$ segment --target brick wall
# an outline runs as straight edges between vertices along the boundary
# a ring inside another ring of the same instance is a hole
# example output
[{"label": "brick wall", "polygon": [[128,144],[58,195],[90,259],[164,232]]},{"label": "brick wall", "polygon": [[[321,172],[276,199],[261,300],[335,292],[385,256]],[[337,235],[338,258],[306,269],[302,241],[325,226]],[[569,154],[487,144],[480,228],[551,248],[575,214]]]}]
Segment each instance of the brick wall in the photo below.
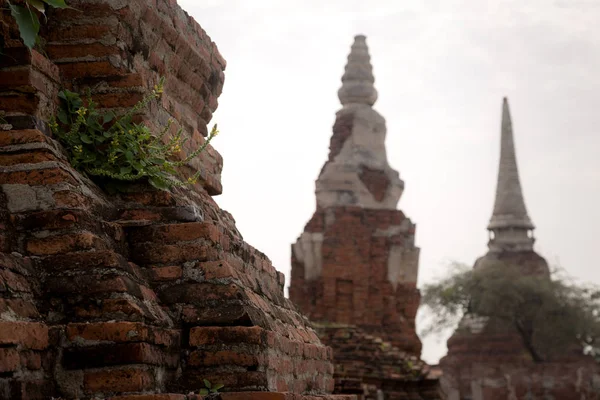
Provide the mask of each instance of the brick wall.
[{"label": "brick wall", "polygon": [[[292,274],[289,292],[291,300],[312,320],[357,325],[367,332],[390,342],[395,346],[411,354],[420,354],[421,343],[415,331],[415,318],[420,299],[415,278],[393,285],[388,276],[388,261],[392,245],[406,246],[407,250],[412,249],[414,237],[414,225],[409,224],[402,212],[397,210],[372,210],[359,207],[336,207],[324,210],[318,209],[305,227],[305,233],[323,233],[321,249],[322,263],[321,275],[315,279],[306,279],[304,262],[298,259],[297,251],[292,250]],[[392,234],[383,234],[401,226],[407,229],[399,229]]]},{"label": "brick wall", "polygon": [[[230,214],[220,209],[210,196],[221,192],[222,157],[210,145],[201,158],[179,171],[185,177],[200,168],[203,180],[194,187],[159,193],[143,185],[131,185],[132,194],[109,196],[70,167],[62,149],[48,132],[47,119],[55,111],[59,87],[80,91],[90,88],[94,99],[103,107],[118,111],[135,103],[161,76],[167,76],[164,97],[141,118],[151,126],[163,125],[172,116],[191,139],[180,157],[202,143],[223,87],[225,62],[204,30],[171,0],[69,0],[77,10],[49,11],[49,23],[41,29],[43,52],[29,52],[21,45],[16,27],[3,6],[1,24],[5,54],[0,59],[0,105],[13,129],[0,131],[0,351],[0,399],[145,399],[180,400],[203,387],[203,379],[225,385],[223,399],[290,399],[301,394],[324,395],[333,389],[331,353],[283,294],[284,279],[266,256],[243,241]],[[254,391],[277,391],[297,394],[265,396]]]},{"label": "brick wall", "polygon": [[439,399],[441,395],[439,383],[428,366],[416,356],[408,354],[378,337],[368,334],[356,326],[335,324],[316,324],[316,329],[323,342],[327,343],[334,349],[335,355],[334,369],[335,387],[335,393],[359,394],[363,400],[374,400],[383,394],[385,399],[393,400],[400,399],[428,400]]}]

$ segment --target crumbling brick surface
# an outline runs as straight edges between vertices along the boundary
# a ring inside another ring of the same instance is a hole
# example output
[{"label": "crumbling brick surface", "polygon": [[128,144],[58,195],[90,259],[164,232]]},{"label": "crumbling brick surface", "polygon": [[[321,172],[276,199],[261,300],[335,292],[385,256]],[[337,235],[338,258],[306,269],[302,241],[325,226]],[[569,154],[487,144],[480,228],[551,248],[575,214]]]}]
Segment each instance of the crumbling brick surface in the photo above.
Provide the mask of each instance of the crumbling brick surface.
[{"label": "crumbling brick surface", "polygon": [[382,339],[368,334],[358,327],[332,324],[316,324],[315,327],[322,341],[332,347],[335,357],[334,365],[335,393],[359,394],[365,399],[378,399],[378,390],[384,389],[386,399],[439,399],[441,394],[438,380],[432,374],[429,366],[414,355],[410,355]]},{"label": "crumbling brick surface", "polygon": [[171,400],[194,399],[207,378],[212,384],[224,383],[222,398],[276,400],[326,398],[333,388],[331,349],[323,345],[305,319],[283,295],[284,278],[265,255],[244,242],[231,215],[220,209],[211,196],[221,192],[222,158],[210,145],[200,159],[180,171],[184,176],[200,168],[202,181],[193,187],[166,192],[155,191],[145,185],[131,184],[129,194],[109,196],[70,166],[60,145],[50,136],[46,121],[56,108],[58,89],[64,87],[81,92],[88,88],[101,106],[118,111],[136,102],[162,75],[167,77],[163,100],[142,117],[149,126],[162,126],[173,117],[190,139],[180,158],[202,143],[223,86],[225,62],[204,30],[171,0],[70,0],[74,9],[52,10],[42,32],[43,54],[23,48],[15,25],[3,7],[0,25],[5,45],[0,62],[0,104],[12,129],[0,133],[0,399],[70,399]]},{"label": "crumbling brick surface", "polygon": [[390,342],[395,346],[411,354],[420,354],[421,344],[415,330],[415,318],[421,296],[416,286],[416,279],[394,285],[388,277],[388,263],[391,246],[405,244],[410,249],[414,239],[414,227],[399,210],[375,210],[358,207],[336,207],[325,210],[317,210],[306,226],[305,232],[324,234],[321,249],[322,260],[321,275],[314,279],[306,279],[305,264],[298,257],[297,252],[292,251],[292,272],[289,293],[292,300],[309,319],[316,321],[357,325],[366,332]]},{"label": "crumbling brick surface", "polygon": [[360,179],[368,190],[372,193],[373,197],[378,201],[382,201],[384,198],[390,184],[390,180],[384,171],[375,169],[368,168],[367,166],[363,166],[362,171],[360,175]]}]

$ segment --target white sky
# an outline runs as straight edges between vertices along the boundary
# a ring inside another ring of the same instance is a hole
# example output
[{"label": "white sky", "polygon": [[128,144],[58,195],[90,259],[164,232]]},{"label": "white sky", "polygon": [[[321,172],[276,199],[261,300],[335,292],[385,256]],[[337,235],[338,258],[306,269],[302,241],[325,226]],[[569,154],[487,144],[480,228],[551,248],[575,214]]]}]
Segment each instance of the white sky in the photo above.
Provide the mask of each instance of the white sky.
[{"label": "white sky", "polygon": [[[203,26],[228,62],[224,89],[215,117],[222,134],[212,143],[224,158],[224,193],[215,200],[233,214],[246,241],[266,253],[289,280],[290,248],[315,210],[314,181],[326,159],[335,113],[341,106],[336,96],[348,53],[355,34],[366,34],[380,98],[374,107],[386,118],[388,158],[407,186],[398,206],[417,224],[417,243],[421,248],[419,285],[444,275],[450,260],[471,264],[486,251],[487,234],[485,228],[491,215],[496,180],[502,96],[509,96],[521,178],[529,214],[537,227],[537,252],[580,279],[600,283],[600,273],[595,252],[600,244],[600,109],[600,0],[369,0],[179,0],[179,4]],[[446,336],[424,338],[423,358],[433,364],[446,353]]]}]

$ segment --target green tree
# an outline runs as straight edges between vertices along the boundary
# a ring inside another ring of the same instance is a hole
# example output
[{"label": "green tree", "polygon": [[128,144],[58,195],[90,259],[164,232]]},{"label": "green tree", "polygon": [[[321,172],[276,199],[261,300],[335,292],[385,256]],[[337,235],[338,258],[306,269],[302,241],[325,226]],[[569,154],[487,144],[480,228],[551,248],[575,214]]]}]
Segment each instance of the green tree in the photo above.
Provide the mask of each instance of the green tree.
[{"label": "green tree", "polygon": [[598,360],[600,353],[598,342],[600,338],[600,290],[595,286],[578,284],[558,270],[554,271],[550,278],[543,276],[524,275],[517,266],[504,264],[491,265],[485,268],[473,269],[456,264],[451,274],[435,283],[427,285],[423,288],[422,305],[429,309],[432,319],[424,333],[431,334],[454,326],[464,314],[495,319],[515,329],[522,338],[523,342],[534,360],[539,362],[558,357],[580,345],[582,351],[594,355]]}]

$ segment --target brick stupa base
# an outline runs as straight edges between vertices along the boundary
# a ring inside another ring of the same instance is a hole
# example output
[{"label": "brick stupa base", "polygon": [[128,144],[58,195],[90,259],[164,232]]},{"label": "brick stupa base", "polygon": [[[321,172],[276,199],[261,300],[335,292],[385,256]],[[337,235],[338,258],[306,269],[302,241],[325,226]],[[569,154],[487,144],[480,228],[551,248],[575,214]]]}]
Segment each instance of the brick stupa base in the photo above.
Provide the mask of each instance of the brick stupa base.
[{"label": "brick stupa base", "polygon": [[164,96],[143,118],[149,126],[163,125],[172,116],[191,139],[180,158],[202,143],[223,86],[225,62],[202,28],[171,0],[69,0],[74,10],[53,11],[41,35],[47,57],[23,48],[13,19],[4,8],[1,30],[5,45],[0,62],[0,107],[9,125],[0,134],[0,399],[75,399],[170,400],[193,399],[205,382],[224,385],[222,400],[296,400],[328,395],[334,387],[331,349],[321,344],[315,332],[283,294],[284,278],[264,255],[244,242],[229,214],[219,208],[210,196],[220,193],[221,157],[210,145],[198,161],[180,170],[184,177],[198,169],[202,171],[201,183],[187,191],[161,192],[132,184],[131,194],[109,197],[70,166],[61,147],[48,135],[47,120],[56,111],[57,93],[62,85],[82,93],[89,86],[100,107],[120,109],[135,104],[160,76],[167,76]]}]

